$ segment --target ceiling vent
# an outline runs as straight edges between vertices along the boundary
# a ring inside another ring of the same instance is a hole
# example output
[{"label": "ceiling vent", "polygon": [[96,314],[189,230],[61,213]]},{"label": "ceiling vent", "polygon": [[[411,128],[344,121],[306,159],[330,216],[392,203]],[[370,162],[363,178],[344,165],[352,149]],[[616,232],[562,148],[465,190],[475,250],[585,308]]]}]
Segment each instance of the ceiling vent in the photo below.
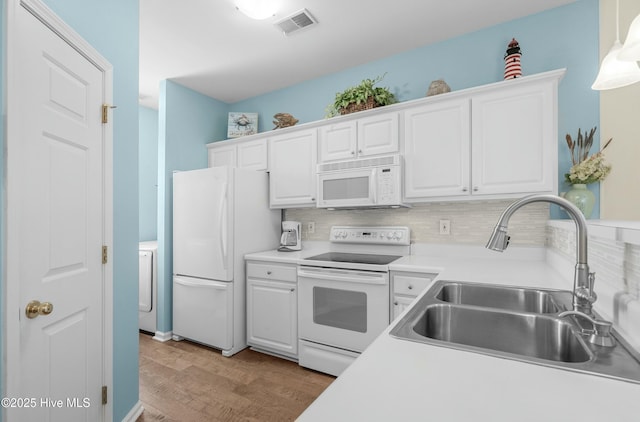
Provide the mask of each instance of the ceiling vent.
[{"label": "ceiling vent", "polygon": [[317,22],[314,18],[306,9],[303,9],[279,21],[275,24],[286,36],[292,33],[311,26],[317,24]]}]

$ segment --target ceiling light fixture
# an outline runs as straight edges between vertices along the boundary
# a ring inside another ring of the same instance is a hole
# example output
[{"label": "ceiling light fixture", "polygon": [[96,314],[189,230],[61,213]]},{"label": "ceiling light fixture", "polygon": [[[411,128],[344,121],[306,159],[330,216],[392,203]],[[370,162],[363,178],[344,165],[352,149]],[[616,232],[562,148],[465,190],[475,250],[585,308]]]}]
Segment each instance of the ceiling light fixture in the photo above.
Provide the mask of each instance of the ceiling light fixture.
[{"label": "ceiling light fixture", "polygon": [[640,61],[640,13],[632,22],[629,29],[625,42],[618,56],[619,59],[626,61]]},{"label": "ceiling light fixture", "polygon": [[616,0],[616,39],[613,45],[603,60],[597,77],[591,88],[595,90],[605,90],[617,88],[629,85],[640,81],[640,67],[634,62],[624,61],[620,60],[618,56],[622,48],[619,38],[619,0]]},{"label": "ceiling light fixture", "polygon": [[277,2],[270,0],[235,0],[236,8],[251,19],[262,20],[274,16],[278,8]]}]

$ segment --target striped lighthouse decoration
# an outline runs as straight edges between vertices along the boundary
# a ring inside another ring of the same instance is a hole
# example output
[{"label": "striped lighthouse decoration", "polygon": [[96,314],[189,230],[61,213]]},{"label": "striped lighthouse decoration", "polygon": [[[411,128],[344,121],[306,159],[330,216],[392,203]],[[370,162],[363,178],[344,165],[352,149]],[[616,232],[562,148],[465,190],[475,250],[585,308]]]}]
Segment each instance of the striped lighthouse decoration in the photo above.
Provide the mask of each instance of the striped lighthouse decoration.
[{"label": "striped lighthouse decoration", "polygon": [[514,37],[509,44],[504,57],[505,63],[504,79],[512,79],[517,78],[522,76],[521,63],[521,52],[519,44]]}]

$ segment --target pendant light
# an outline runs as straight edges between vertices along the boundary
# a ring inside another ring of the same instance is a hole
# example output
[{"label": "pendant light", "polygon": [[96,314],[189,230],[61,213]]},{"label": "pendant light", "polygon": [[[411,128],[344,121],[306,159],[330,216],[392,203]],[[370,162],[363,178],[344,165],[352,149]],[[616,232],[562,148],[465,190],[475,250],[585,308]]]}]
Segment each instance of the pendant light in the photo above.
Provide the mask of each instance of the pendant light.
[{"label": "pendant light", "polygon": [[251,19],[262,20],[274,16],[276,11],[277,11],[278,5],[274,0],[235,0],[236,8]]},{"label": "pendant light", "polygon": [[620,60],[618,56],[622,48],[619,38],[619,0],[616,0],[616,39],[613,45],[603,60],[597,77],[591,88],[595,90],[604,90],[617,88],[629,85],[640,81],[640,67],[634,62]]},{"label": "pendant light", "polygon": [[625,42],[618,56],[619,60],[630,61],[640,61],[640,13],[632,22],[629,29]]}]

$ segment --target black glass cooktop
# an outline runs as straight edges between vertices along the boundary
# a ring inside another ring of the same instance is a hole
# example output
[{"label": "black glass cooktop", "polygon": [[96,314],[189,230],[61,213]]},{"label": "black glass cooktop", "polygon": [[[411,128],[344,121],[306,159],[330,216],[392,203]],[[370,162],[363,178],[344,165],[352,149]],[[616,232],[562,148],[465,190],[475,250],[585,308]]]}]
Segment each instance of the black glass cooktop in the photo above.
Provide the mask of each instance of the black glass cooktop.
[{"label": "black glass cooktop", "polygon": [[402,257],[401,256],[368,254],[346,253],[331,252],[309,257],[304,259],[308,260],[334,262],[359,263],[366,264],[385,265],[390,263]]}]

